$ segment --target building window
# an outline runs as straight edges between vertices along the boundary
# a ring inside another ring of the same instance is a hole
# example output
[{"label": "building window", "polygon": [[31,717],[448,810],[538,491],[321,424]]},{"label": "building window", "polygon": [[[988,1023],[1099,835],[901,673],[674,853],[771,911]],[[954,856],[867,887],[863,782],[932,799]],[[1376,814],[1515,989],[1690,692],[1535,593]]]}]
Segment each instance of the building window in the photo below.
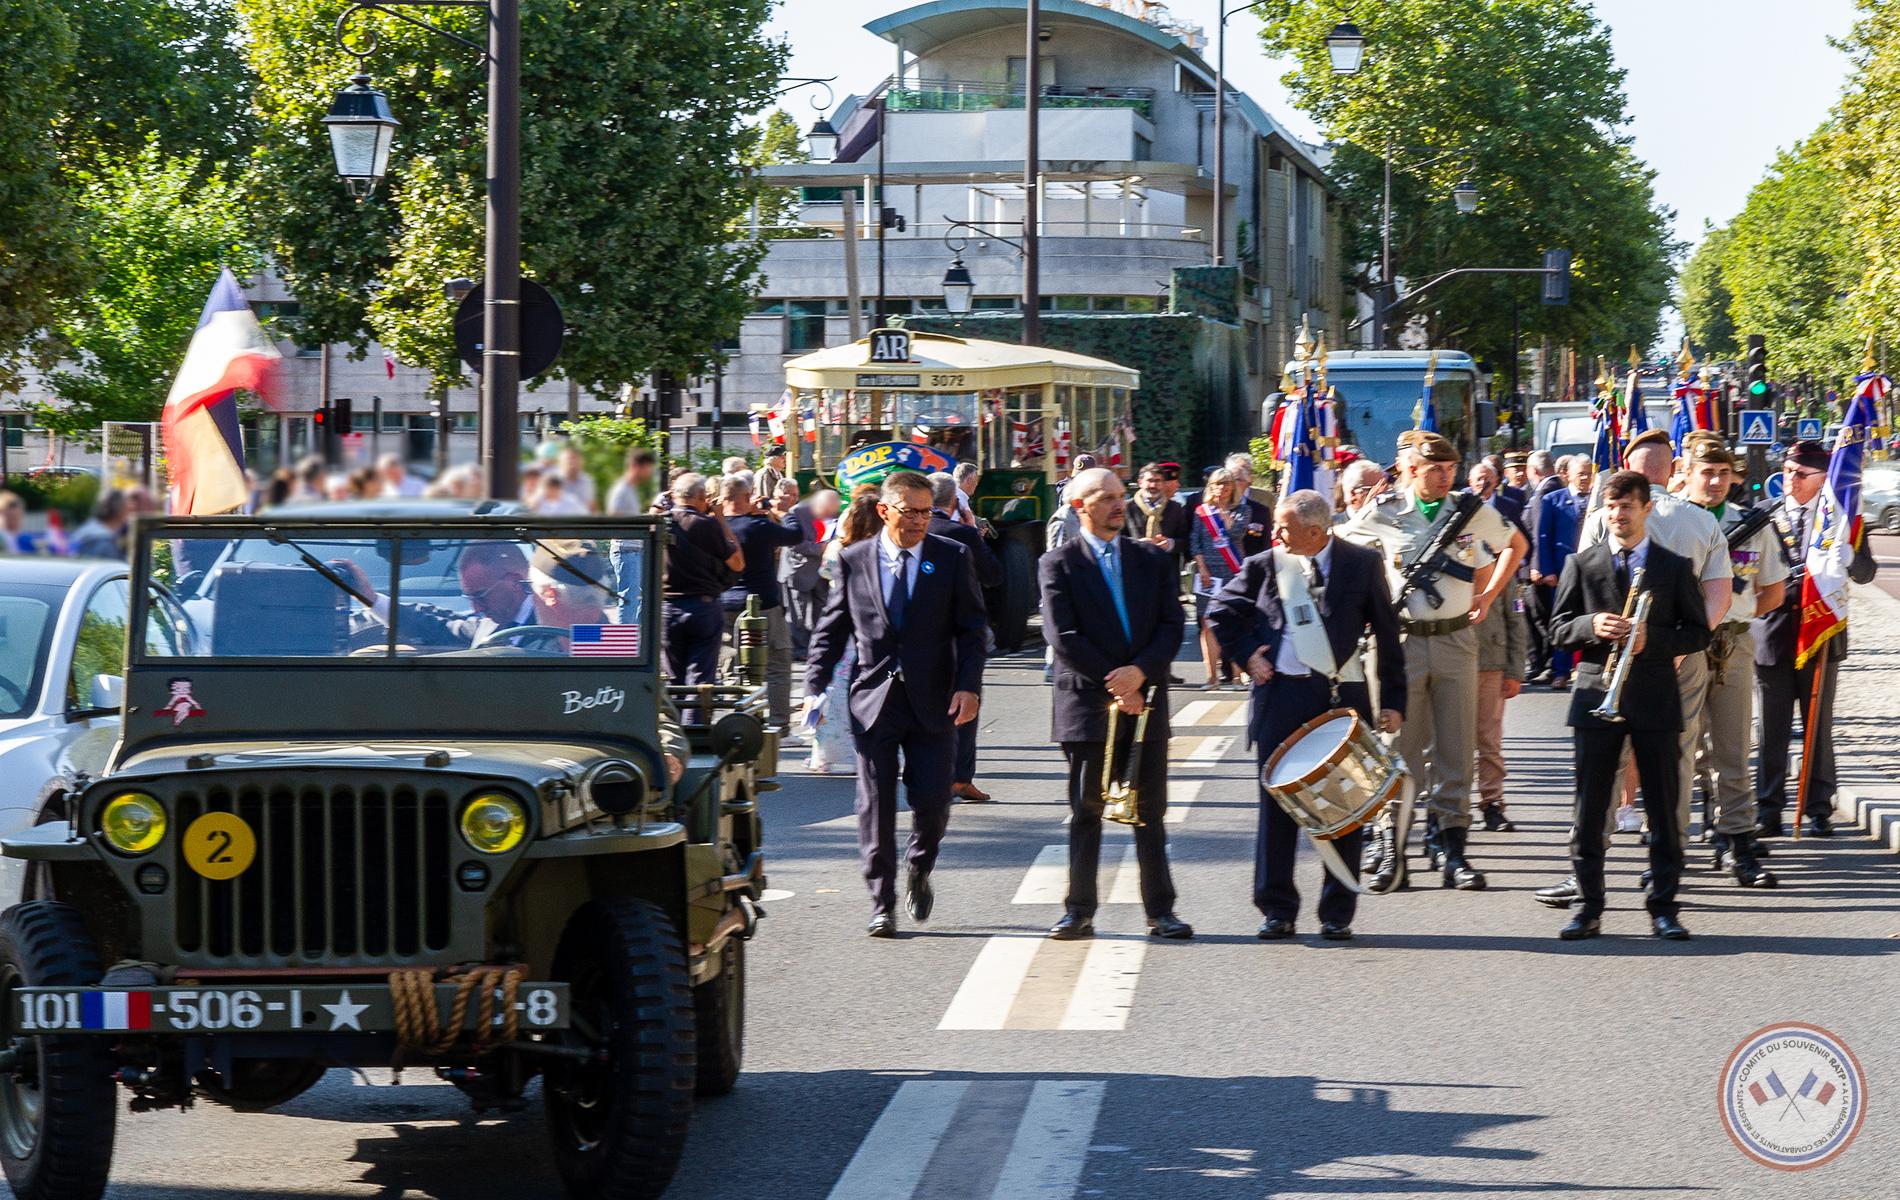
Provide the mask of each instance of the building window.
[{"label": "building window", "polygon": [[1055,312],[1085,312],[1090,310],[1090,297],[1084,296],[1059,295],[1053,298]]},{"label": "building window", "polygon": [[1158,311],[1158,302],[1155,296],[1130,296],[1118,299],[1124,300],[1124,311],[1135,313],[1152,313]]},{"label": "building window", "polygon": [[822,300],[794,300],[787,303],[788,315],[785,343],[786,352],[802,352],[823,348],[825,344],[825,319],[829,302]]},{"label": "building window", "polygon": [[974,311],[1008,311],[1020,308],[1020,297],[976,297],[972,306]]},{"label": "building window", "polygon": [[301,303],[296,301],[252,302],[253,313],[273,337],[293,341],[296,345],[297,357],[316,357],[322,354],[321,342],[306,342],[302,337]]}]

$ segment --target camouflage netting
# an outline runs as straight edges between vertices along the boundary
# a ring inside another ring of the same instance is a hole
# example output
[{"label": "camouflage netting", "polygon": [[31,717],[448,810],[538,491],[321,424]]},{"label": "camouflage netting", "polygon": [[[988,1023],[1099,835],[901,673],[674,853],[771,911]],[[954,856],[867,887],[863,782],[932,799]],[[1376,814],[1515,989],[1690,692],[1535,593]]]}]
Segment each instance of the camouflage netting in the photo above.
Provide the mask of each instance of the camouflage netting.
[{"label": "camouflage netting", "polygon": [[[1245,349],[1240,327],[1186,313],[1159,314],[1043,314],[1043,342],[1048,347],[1093,356],[1141,371],[1142,385],[1134,400],[1135,462],[1173,460],[1182,464],[1187,479],[1198,480],[1200,466],[1217,462],[1225,454],[1244,447],[1258,422],[1246,394]],[[1021,316],[1007,313],[978,313],[963,317],[913,315],[900,322],[912,330],[1007,342],[1021,340]]]}]

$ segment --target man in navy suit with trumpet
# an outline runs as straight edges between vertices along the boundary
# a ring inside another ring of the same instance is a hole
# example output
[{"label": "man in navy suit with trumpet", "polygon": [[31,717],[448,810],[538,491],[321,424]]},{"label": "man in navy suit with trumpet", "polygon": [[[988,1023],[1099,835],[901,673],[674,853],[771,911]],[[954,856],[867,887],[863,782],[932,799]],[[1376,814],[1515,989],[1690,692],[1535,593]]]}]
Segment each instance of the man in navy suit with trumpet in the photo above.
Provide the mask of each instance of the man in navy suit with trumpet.
[{"label": "man in navy suit with trumpet", "polygon": [[807,709],[821,701],[847,645],[855,641],[857,657],[849,687],[848,714],[826,714],[826,719],[850,719],[858,764],[856,802],[863,873],[872,896],[873,914],[866,932],[872,937],[896,937],[896,795],[901,778],[913,816],[906,871],[907,910],[914,921],[927,921],[935,899],[930,877],[949,818],[958,726],[977,718],[984,664],[987,626],[984,606],[968,551],[953,541],[926,534],[933,507],[930,481],[915,472],[899,471],[885,479],[877,507],[885,527],[877,537],[852,544],[839,555],[837,579],[810,642],[806,679]]},{"label": "man in navy suit with trumpet", "polygon": [[[1172,912],[1176,898],[1167,857],[1165,830],[1169,668],[1182,643],[1185,622],[1172,552],[1123,535],[1127,512],[1125,488],[1113,471],[1095,467],[1072,478],[1064,496],[1080,516],[1079,533],[1042,557],[1039,566],[1043,633],[1053,653],[1052,737],[1061,744],[1069,766],[1069,883],[1064,915],[1048,934],[1055,941],[1093,937],[1104,804],[1104,761],[1126,763],[1138,753],[1134,736],[1140,731],[1139,765],[1130,769],[1140,823],[1133,830],[1142,899],[1151,936],[1187,940],[1194,930]],[[1109,745],[1110,708],[1118,710],[1115,744]]]},{"label": "man in navy suit with trumpet", "polygon": [[[1207,615],[1226,659],[1244,664],[1253,682],[1248,732],[1261,768],[1293,731],[1336,706],[1351,708],[1368,724],[1373,721],[1372,701],[1360,662],[1359,642],[1369,628],[1376,644],[1379,682],[1379,730],[1397,733],[1406,708],[1406,676],[1399,627],[1379,552],[1332,537],[1332,506],[1316,491],[1302,490],[1285,497],[1274,511],[1274,548],[1250,557],[1210,604]],[[1292,877],[1300,827],[1266,792],[1262,779],[1253,899],[1265,918],[1257,934],[1264,941],[1293,935],[1300,898]],[[1357,894],[1328,872],[1317,905],[1322,938],[1349,940]],[[1333,841],[1343,861],[1356,877],[1363,831],[1355,830]]]}]

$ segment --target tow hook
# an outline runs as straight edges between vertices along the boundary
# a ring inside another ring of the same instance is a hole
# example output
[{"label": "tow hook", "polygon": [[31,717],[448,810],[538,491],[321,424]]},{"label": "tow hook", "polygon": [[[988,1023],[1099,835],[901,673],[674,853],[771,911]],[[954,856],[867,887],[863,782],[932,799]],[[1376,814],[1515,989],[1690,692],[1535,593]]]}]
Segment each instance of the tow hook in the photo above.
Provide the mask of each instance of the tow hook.
[{"label": "tow hook", "polygon": [[745,917],[745,921],[739,933],[740,937],[749,941],[754,937],[757,931],[758,922],[767,915],[766,910],[749,896],[742,894],[739,898],[739,906]]}]

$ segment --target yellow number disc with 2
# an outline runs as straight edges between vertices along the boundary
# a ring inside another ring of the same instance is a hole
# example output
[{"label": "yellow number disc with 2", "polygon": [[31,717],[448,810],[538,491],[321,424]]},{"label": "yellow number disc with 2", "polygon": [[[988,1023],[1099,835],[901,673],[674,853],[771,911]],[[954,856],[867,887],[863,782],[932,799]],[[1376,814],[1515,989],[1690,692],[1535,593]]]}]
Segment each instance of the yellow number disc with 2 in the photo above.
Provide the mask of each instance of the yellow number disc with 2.
[{"label": "yellow number disc with 2", "polygon": [[249,868],[256,855],[256,839],[250,825],[232,813],[214,812],[205,814],[191,823],[184,836],[183,849],[186,862],[195,872],[208,879],[221,881],[235,878]]}]

